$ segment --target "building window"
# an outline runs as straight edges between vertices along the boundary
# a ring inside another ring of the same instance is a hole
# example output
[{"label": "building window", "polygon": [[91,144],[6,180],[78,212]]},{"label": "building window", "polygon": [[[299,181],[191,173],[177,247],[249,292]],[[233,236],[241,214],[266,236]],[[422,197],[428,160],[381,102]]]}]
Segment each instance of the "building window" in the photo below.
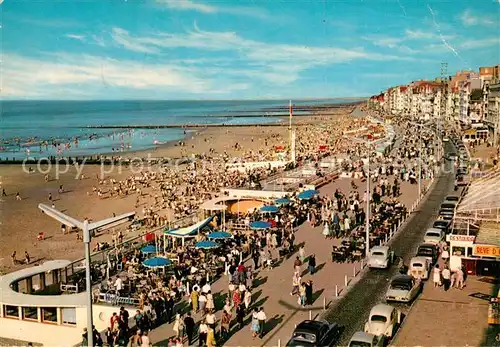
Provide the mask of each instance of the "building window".
[{"label": "building window", "polygon": [[42,311],[42,322],[55,323],[57,323],[57,308],[55,307],[47,307],[41,309]]},{"label": "building window", "polygon": [[61,308],[62,320],[62,324],[71,325],[76,325],[76,309],[74,308]]},{"label": "building window", "polygon": [[23,307],[22,309],[23,315],[23,319],[26,320],[38,320],[38,311],[37,307]]},{"label": "building window", "polygon": [[14,318],[19,318],[19,307],[17,306],[13,306],[5,305],[4,307],[5,317]]}]

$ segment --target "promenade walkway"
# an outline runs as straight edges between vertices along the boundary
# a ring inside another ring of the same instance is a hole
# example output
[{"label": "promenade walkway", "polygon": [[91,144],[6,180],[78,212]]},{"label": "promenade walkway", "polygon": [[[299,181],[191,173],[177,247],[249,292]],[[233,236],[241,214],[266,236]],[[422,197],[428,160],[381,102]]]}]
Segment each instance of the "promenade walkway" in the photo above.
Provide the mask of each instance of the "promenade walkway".
[{"label": "promenade walkway", "polygon": [[[345,276],[352,278],[355,266],[358,272],[360,268],[360,263],[346,263],[340,264],[331,262],[331,250],[333,245],[338,245],[339,240],[326,240],[322,234],[322,226],[313,228],[308,222],[299,227],[296,233],[296,244],[304,244],[306,256],[312,253],[316,255],[318,272],[312,276],[303,274],[303,280],[311,278],[313,282],[314,304],[310,307],[303,309],[296,303],[296,297],[290,296],[292,281],[294,256],[284,260],[280,265],[269,271],[265,270],[259,272],[256,276],[252,299],[256,306],[263,306],[267,315],[266,334],[262,340],[252,338],[249,326],[233,333],[229,340],[223,344],[228,346],[277,345],[278,339],[285,343],[293,331],[296,324],[304,320],[322,313],[324,303],[329,304],[335,298],[335,284],[341,289],[344,285]],[[172,324],[165,324],[151,331],[149,336],[155,345],[164,345],[168,342],[168,338],[174,335]],[[212,284],[212,292],[217,293],[217,315],[219,319],[227,291],[228,279],[225,277]],[[331,196],[336,189],[347,192],[351,189],[351,179],[340,179],[321,188],[319,194]],[[417,186],[404,182],[400,185],[402,194],[399,200],[408,207],[412,205],[417,195]],[[355,180],[362,197],[365,186],[360,180]],[[196,315],[194,318],[198,321],[201,317]]]}]

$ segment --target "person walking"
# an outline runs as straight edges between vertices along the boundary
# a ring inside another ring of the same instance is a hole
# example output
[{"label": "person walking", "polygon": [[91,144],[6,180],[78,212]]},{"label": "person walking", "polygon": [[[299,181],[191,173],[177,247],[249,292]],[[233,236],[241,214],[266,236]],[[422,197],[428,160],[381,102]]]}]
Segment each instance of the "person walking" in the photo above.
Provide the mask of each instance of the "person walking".
[{"label": "person walking", "polygon": [[313,275],[315,272],[316,265],[316,261],[315,254],[311,254],[308,259],[308,269],[310,274]]},{"label": "person walking", "polygon": [[257,317],[259,325],[259,338],[263,338],[263,337],[265,333],[265,324],[267,317],[264,311],[263,307],[262,306],[259,310],[258,314],[257,312]]},{"label": "person walking", "polygon": [[199,295],[198,291],[193,289],[191,293],[191,304],[193,312],[197,313],[199,308]]},{"label": "person walking", "polygon": [[244,320],[246,313],[243,304],[239,304],[236,308],[236,319],[238,326],[240,329],[242,328],[244,324]]},{"label": "person walking", "polygon": [[254,308],[254,310],[252,314],[251,326],[252,336],[254,338],[258,336],[259,330],[259,323],[257,315],[258,315],[258,309],[256,308]]},{"label": "person walking", "polygon": [[434,286],[435,288],[441,286],[441,272],[440,268],[438,264],[437,263],[435,267],[433,270],[433,280]]},{"label": "person walking", "polygon": [[292,290],[290,294],[292,296],[297,294],[299,290],[299,287],[301,282],[301,278],[299,272],[295,272],[292,278]]},{"label": "person walking", "polygon": [[451,273],[448,267],[446,265],[441,274],[443,279],[443,283],[444,291],[448,291],[450,287],[451,281]]},{"label": "person walking", "polygon": [[207,323],[206,325],[204,318],[200,323],[199,328],[198,343],[199,347],[205,346],[207,341],[208,327]]},{"label": "person walking", "polygon": [[301,270],[302,261],[300,260],[299,256],[297,256],[294,262],[294,270],[295,272],[300,274]]},{"label": "person walking", "polygon": [[192,317],[190,312],[189,311],[184,319],[184,321],[185,329],[188,341],[188,346],[191,346],[193,341],[193,337],[194,331],[196,324],[193,318]]},{"label": "person walking", "polygon": [[456,272],[456,288],[461,289],[465,288],[464,287],[464,272],[461,267]]},{"label": "person walking", "polygon": [[151,347],[152,345],[152,344],[148,335],[148,332],[146,331],[144,331],[141,337],[141,347]]},{"label": "person walking", "polygon": [[231,315],[225,310],[224,310],[221,316],[221,336],[224,341],[228,338],[230,330]]}]

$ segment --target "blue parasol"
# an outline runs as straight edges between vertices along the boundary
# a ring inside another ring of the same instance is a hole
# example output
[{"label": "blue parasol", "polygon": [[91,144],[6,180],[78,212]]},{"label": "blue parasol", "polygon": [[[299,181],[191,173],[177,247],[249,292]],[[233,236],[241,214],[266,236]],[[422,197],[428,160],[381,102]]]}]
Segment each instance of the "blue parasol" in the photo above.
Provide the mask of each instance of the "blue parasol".
[{"label": "blue parasol", "polygon": [[155,246],[153,245],[149,245],[142,247],[140,251],[143,253],[148,254],[152,254],[157,252],[157,250]]},{"label": "blue parasol", "polygon": [[195,244],[195,247],[198,249],[211,249],[216,248],[219,246],[216,242],[212,241],[200,241]]},{"label": "blue parasol", "polygon": [[272,227],[271,223],[264,221],[254,221],[249,224],[250,228],[253,229],[257,230],[260,229],[268,229]]},{"label": "blue parasol", "polygon": [[162,257],[153,257],[144,261],[143,264],[145,266],[151,268],[165,267],[166,266],[172,265],[172,261],[166,258]]},{"label": "blue parasol", "polygon": [[221,231],[213,231],[215,232],[211,232],[208,236],[209,239],[228,239],[232,237],[232,234],[227,232]]},{"label": "blue parasol", "polygon": [[260,208],[260,212],[263,213],[277,213],[279,209],[277,206],[271,205],[265,205]]},{"label": "blue parasol", "polygon": [[275,200],[275,204],[278,205],[286,205],[290,204],[290,200],[286,198],[282,198]]},{"label": "blue parasol", "polygon": [[306,190],[300,193],[299,193],[297,197],[301,200],[308,200],[315,196],[316,195],[320,193],[316,190]]}]

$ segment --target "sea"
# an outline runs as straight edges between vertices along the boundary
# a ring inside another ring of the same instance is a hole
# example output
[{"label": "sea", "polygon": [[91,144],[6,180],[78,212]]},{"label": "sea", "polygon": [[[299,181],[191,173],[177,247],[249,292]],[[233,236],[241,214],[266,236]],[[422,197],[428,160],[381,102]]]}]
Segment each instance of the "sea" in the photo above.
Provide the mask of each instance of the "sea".
[{"label": "sea", "polygon": [[[52,156],[65,157],[76,157],[152,149],[157,146],[174,141],[180,141],[189,135],[189,131],[179,128],[148,129],[142,128],[133,129],[119,128],[107,129],[91,128],[91,126],[169,125],[186,124],[258,124],[281,121],[277,115],[287,115],[288,100],[257,100],[205,101],[199,100],[183,101],[14,101],[0,101],[0,160],[22,160],[28,157],[38,159]],[[320,99],[315,100],[292,100],[292,106],[346,103],[356,101],[351,99]],[[279,107],[286,108],[279,111],[267,109]]]}]

